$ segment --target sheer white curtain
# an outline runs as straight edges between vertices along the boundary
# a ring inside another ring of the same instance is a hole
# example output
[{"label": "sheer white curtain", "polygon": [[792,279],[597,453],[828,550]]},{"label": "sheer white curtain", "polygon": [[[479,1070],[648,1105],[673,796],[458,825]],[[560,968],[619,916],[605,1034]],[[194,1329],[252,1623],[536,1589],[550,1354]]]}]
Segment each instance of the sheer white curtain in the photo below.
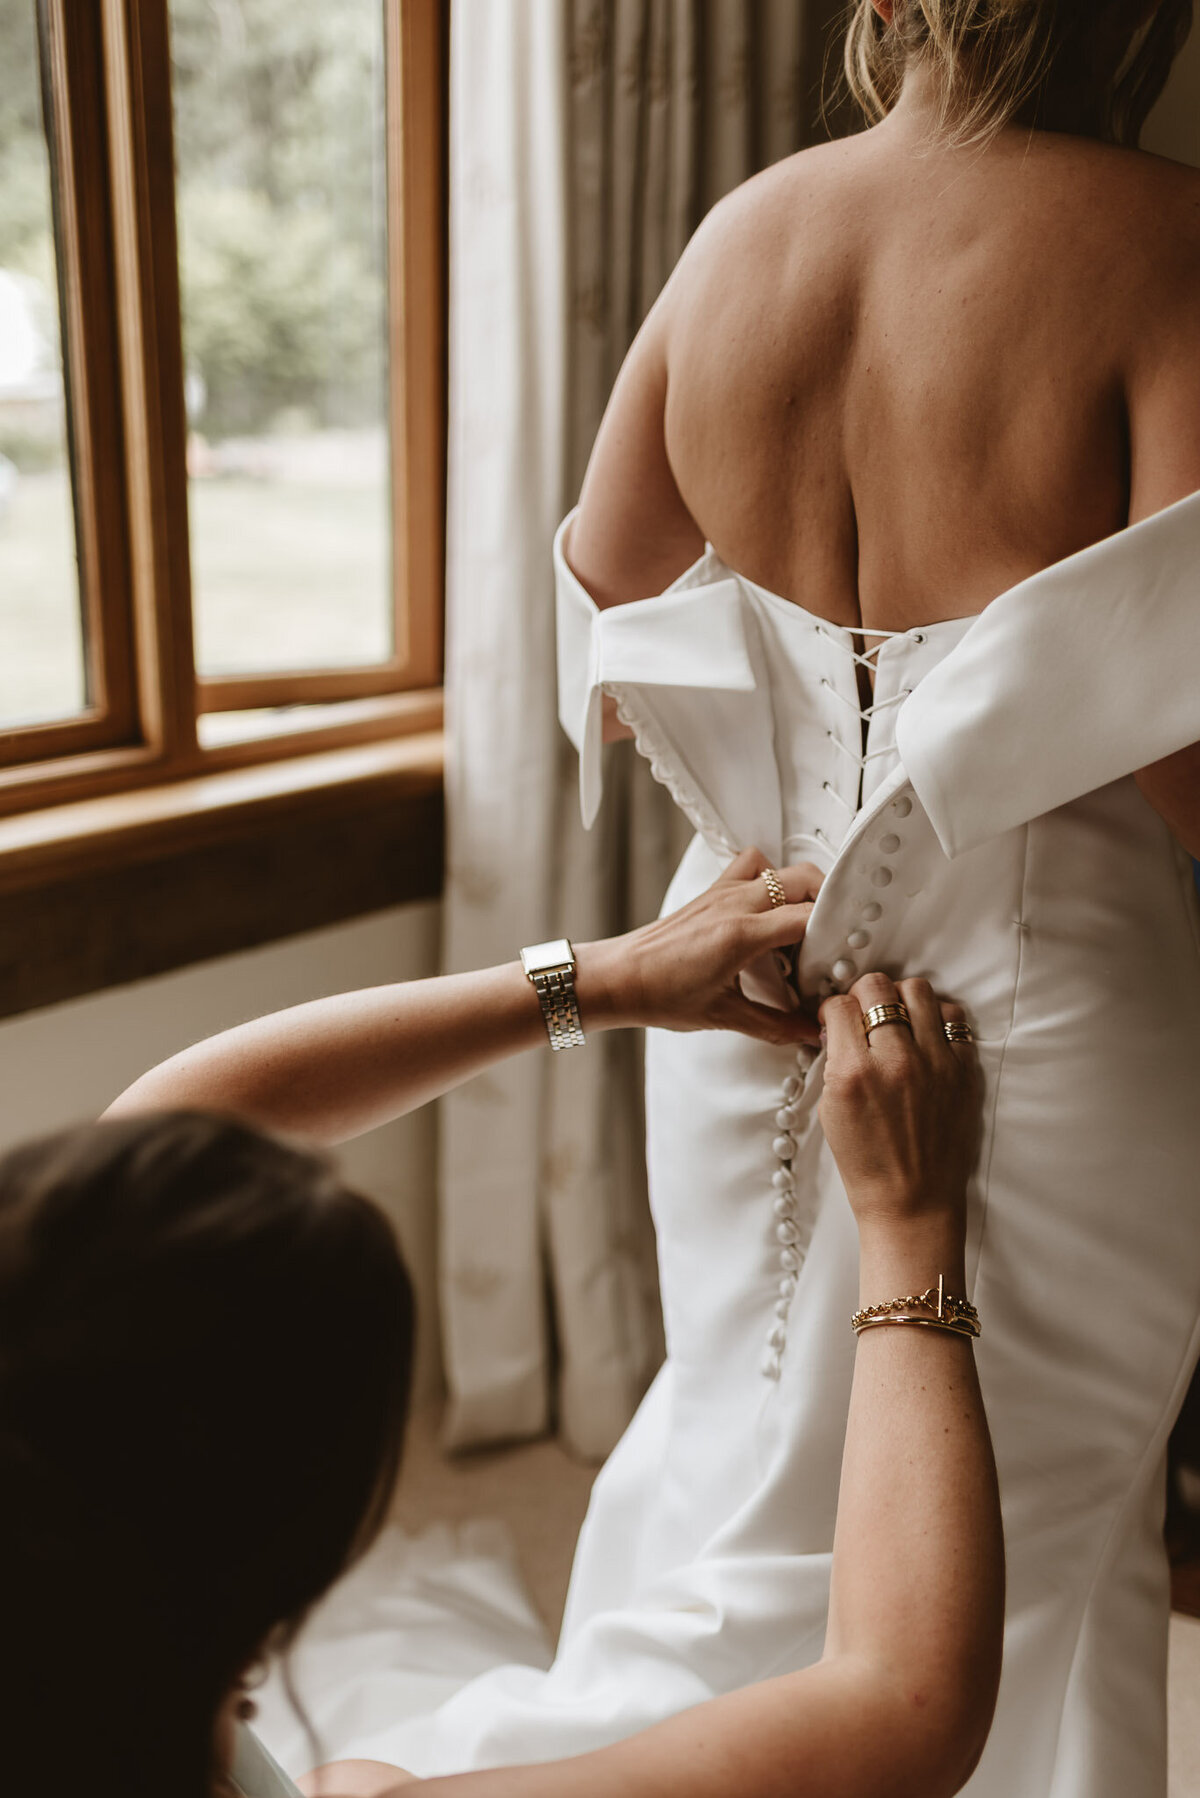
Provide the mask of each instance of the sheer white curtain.
[{"label": "sheer white curtain", "polygon": [[[451,17],[449,547],[446,965],[453,970],[511,958],[521,944],[566,933],[581,942],[653,916],[683,842],[674,807],[623,745],[613,746],[603,816],[589,837],[578,826],[575,756],[556,726],[551,537],[575,497],[611,383],[632,337],[704,210],[743,177],[812,138],[828,0],[807,7],[796,0],[456,0]],[[602,1036],[581,1050],[525,1057],[475,1081],[443,1104],[441,1151],[441,1283],[450,1447],[537,1434],[557,1420],[568,1443],[584,1456],[603,1456],[621,1433],[662,1353],[652,1235],[646,1208],[638,1044]]]}]

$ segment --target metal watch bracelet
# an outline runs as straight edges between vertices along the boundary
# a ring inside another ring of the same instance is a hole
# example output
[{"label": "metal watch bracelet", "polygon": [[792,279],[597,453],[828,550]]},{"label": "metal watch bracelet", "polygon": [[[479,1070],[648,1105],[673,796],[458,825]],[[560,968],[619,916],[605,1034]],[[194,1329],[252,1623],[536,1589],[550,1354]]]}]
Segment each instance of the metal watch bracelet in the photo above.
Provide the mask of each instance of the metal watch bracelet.
[{"label": "metal watch bracelet", "polygon": [[576,960],[572,946],[566,939],[559,939],[521,949],[521,961],[526,975],[537,993],[551,1048],[555,1050],[584,1045],[585,1041],[574,984]]}]

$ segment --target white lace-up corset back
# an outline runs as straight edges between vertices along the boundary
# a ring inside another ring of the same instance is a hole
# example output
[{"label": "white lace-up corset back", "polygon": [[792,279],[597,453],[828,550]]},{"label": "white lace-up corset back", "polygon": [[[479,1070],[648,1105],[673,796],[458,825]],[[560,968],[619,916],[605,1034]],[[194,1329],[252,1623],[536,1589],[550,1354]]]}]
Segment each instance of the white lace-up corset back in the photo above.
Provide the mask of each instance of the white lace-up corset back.
[{"label": "white lace-up corset back", "polygon": [[[827,733],[837,749],[843,753],[859,775],[859,786],[852,802],[828,782],[825,789],[831,791],[852,818],[863,803],[862,778],[870,764],[892,754],[894,741],[869,747],[871,724],[877,714],[902,704],[912,691],[911,687],[902,687],[885,698],[875,700],[878,656],[888,641],[905,638],[918,646],[926,641],[926,633],[919,629],[896,631],[850,627],[849,634],[853,639],[876,639],[861,651],[851,648],[849,652],[855,665],[859,704],[843,701],[858,718],[861,728],[860,748],[857,754],[832,729]],[[816,625],[817,633],[828,638],[830,633],[825,624]],[[835,698],[843,700],[841,690],[827,683]]]},{"label": "white lace-up corset back", "polygon": [[[779,772],[783,835],[780,851],[785,862],[810,859],[825,867],[836,855],[854,819],[896,764],[896,720],[900,709],[923,677],[953,649],[975,620],[968,617],[900,631],[864,630],[835,625],[743,578],[759,627],[775,728],[775,757]],[[872,682],[869,700],[859,684],[863,674]]]}]

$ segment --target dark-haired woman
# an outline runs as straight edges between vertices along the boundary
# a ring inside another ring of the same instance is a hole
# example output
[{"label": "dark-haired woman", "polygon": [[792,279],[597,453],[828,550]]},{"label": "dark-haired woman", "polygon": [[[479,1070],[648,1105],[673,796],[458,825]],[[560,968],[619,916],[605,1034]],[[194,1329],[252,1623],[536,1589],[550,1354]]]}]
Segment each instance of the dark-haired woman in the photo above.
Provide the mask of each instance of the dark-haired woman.
[{"label": "dark-haired woman", "polygon": [[[317,1138],[347,1134],[546,1034],[537,996],[514,968],[314,1004],[212,1040],[140,1081],[105,1120],[13,1151],[0,1162],[0,1549],[6,1670],[0,1689],[7,1790],[46,1797],[201,1798],[294,1790],[241,1727],[246,1673],[265,1651],[285,1644],[308,1608],[370,1539],[387,1507],[400,1453],[412,1337],[410,1287],[383,1219],[315,1157],[227,1118],[142,1108],[171,1100],[305,1123]],[[997,1688],[1004,1570],[995,1477],[973,1363],[977,1319],[964,1297],[964,1189],[978,1147],[978,1066],[959,1010],[939,1004],[926,983],[869,976],[823,1009],[829,1051],[823,1117],[861,1236],[862,1305],[833,1576],[833,1615],[822,1661],[575,1761],[438,1781],[448,1798],[660,1798],[683,1789],[698,1798],[854,1798],[873,1785],[926,1798],[951,1798],[979,1756]],[[734,987],[751,958],[803,934],[812,870],[767,870],[747,855],[701,900],[661,926],[577,954],[583,1030],[649,1017],[687,1029],[721,1020],[794,1040],[812,1027],[743,1010]],[[320,1790],[384,1794],[401,1781],[395,1767],[330,1768]]]},{"label": "dark-haired woman", "polygon": [[[1191,0],[854,0],[846,60],[872,128],[782,161],[720,204],[702,224],[627,359],[558,555],[561,717],[581,750],[585,815],[599,805],[604,711],[634,739],[697,830],[666,905],[682,904],[744,843],[825,869],[798,968],[808,995],[845,991],[866,966],[921,973],[968,1005],[987,1083],[985,1147],[971,1197],[969,1264],[991,1324],[980,1362],[1006,1510],[1011,1582],[1004,1685],[973,1798],[1163,1798],[1168,1580],[1161,1533],[1165,1441],[1200,1348],[1200,1209],[1197,1205],[1200,915],[1185,853],[1200,844],[1200,173],[1136,151],[1138,131],[1189,28]],[[583,1749],[610,1736],[613,1681],[633,1680],[625,1727],[815,1657],[822,1643],[840,1447],[854,1358],[833,1327],[854,1292],[857,1256],[816,1112],[821,1070],[768,1045],[651,1033],[647,1053],[648,1143],[669,1358],[598,1482],[576,1558],[562,1639],[550,1672],[489,1674],[442,1712],[431,1766],[486,1765],[531,1751]],[[793,1200],[776,1241],[779,1193]]]}]

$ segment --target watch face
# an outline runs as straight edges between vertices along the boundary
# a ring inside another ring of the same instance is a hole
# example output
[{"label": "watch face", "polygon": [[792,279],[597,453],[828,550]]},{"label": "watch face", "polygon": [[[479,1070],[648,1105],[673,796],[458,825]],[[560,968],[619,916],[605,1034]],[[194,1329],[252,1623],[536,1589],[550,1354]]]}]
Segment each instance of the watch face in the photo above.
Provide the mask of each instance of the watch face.
[{"label": "watch face", "polygon": [[575,959],[571,944],[564,938],[521,949],[521,958],[525,973],[529,976],[560,970],[574,971]]}]

